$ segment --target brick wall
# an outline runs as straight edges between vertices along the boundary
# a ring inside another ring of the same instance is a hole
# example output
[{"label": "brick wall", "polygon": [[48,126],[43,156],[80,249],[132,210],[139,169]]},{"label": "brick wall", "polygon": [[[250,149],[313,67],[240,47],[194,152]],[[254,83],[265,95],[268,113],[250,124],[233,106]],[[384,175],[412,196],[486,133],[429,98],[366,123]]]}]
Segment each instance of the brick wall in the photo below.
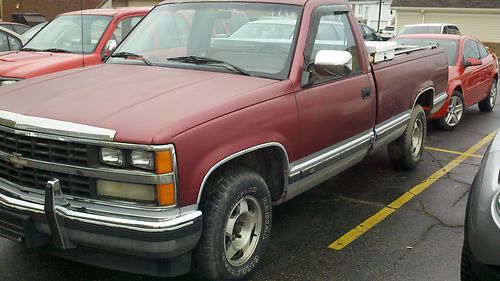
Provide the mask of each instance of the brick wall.
[{"label": "brick wall", "polygon": [[[2,0],[2,20],[7,21],[12,21],[12,13],[21,12],[35,12],[40,13],[45,16],[46,20],[51,20],[56,16],[62,13],[71,11],[80,10],[80,0]],[[82,0],[83,8],[86,9],[92,9],[97,7],[103,0]]]}]

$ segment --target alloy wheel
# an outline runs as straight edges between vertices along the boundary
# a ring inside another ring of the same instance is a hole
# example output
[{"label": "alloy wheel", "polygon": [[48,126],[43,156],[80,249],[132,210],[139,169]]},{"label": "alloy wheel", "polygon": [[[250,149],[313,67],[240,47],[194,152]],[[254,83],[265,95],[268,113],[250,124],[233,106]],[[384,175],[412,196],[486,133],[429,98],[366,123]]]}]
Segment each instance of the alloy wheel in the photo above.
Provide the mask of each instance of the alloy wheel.
[{"label": "alloy wheel", "polygon": [[423,142],[424,128],[422,121],[420,119],[416,119],[412,133],[411,146],[411,151],[412,155],[414,158],[418,158],[420,153]]},{"label": "alloy wheel", "polygon": [[256,198],[250,195],[246,195],[239,200],[234,206],[226,223],[225,232],[225,248],[224,248],[227,260],[232,266],[240,266],[246,263],[253,254],[259,241],[263,222],[262,217],[262,210]]},{"label": "alloy wheel", "polygon": [[447,114],[445,116],[444,120],[448,126],[452,127],[457,126],[463,116],[464,106],[461,98],[457,96],[452,96],[450,100]]}]

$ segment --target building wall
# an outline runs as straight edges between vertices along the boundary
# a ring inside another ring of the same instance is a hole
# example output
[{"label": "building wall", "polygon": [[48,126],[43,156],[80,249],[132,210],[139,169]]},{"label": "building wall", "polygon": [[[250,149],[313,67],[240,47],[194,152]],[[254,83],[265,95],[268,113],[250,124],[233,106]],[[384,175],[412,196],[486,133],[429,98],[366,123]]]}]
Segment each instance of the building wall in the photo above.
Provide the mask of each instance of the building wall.
[{"label": "building wall", "polygon": [[129,0],[128,6],[153,6],[159,3],[160,2],[159,0],[155,1],[151,1],[137,0]]},{"label": "building wall", "polygon": [[[378,21],[379,1],[361,1],[359,2],[351,2],[353,7],[356,18],[362,22],[366,24],[377,31]],[[391,12],[390,6],[392,1],[384,0],[382,2],[381,16],[380,29],[382,29],[389,25],[392,25],[392,21],[394,20],[394,16]]]},{"label": "building wall", "polygon": [[423,12],[425,13],[414,11],[398,11],[396,22],[398,32],[405,24],[426,23],[451,23],[456,24],[464,35],[470,35],[476,37],[482,41],[487,42],[500,43],[500,11],[487,13],[477,11],[465,10],[458,12],[435,11]]},{"label": "building wall", "polygon": [[[81,5],[80,1],[76,0],[2,0],[2,19],[6,21],[12,21],[12,16],[11,18],[12,13],[34,12],[41,13],[47,20],[51,20],[56,16],[62,13],[71,11],[80,10]],[[92,9],[97,7],[103,0],[82,0],[83,8],[86,9]]]}]

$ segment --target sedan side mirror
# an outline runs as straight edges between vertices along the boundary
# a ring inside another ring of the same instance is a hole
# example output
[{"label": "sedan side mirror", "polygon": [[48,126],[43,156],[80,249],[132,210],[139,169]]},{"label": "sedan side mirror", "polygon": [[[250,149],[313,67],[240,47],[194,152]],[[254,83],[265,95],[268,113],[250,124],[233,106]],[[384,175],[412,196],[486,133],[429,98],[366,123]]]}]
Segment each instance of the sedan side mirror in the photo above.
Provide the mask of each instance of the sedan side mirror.
[{"label": "sedan side mirror", "polygon": [[342,76],[348,75],[352,72],[352,68],[353,62],[352,54],[346,51],[332,50],[320,50],[317,54],[315,58],[314,65],[319,66],[330,73]]},{"label": "sedan side mirror", "polygon": [[482,64],[481,60],[480,60],[476,58],[471,57],[467,59],[465,63],[465,68],[472,66],[477,66],[482,65]]},{"label": "sedan side mirror", "polygon": [[117,41],[113,39],[110,39],[106,44],[103,51],[101,56],[103,61],[104,60],[114,51],[114,50],[117,46]]}]

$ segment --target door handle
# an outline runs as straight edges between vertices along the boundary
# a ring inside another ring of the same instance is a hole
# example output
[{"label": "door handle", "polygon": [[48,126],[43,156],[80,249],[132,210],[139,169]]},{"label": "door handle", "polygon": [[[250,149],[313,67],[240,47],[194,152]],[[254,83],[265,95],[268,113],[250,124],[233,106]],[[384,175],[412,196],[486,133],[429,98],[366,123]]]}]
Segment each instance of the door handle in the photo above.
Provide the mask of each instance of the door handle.
[{"label": "door handle", "polygon": [[369,87],[367,88],[363,88],[362,91],[362,99],[366,99],[370,97],[371,92]]}]

